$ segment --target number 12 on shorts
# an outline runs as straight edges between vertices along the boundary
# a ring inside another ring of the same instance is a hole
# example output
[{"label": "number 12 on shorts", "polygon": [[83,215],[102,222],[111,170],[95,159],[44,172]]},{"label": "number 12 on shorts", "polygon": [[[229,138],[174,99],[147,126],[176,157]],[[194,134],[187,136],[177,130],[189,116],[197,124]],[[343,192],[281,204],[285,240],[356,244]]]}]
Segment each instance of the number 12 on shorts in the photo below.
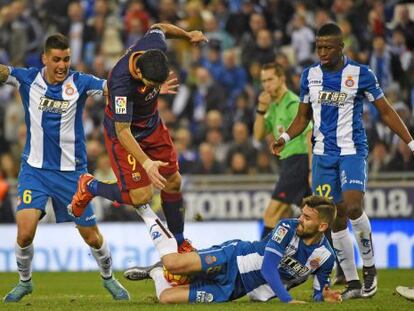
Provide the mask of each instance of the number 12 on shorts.
[{"label": "number 12 on shorts", "polygon": [[332,200],[333,198],[334,197],[330,196],[331,192],[331,186],[328,184],[324,184],[322,185],[318,185],[316,188],[316,193],[317,195],[325,197]]}]

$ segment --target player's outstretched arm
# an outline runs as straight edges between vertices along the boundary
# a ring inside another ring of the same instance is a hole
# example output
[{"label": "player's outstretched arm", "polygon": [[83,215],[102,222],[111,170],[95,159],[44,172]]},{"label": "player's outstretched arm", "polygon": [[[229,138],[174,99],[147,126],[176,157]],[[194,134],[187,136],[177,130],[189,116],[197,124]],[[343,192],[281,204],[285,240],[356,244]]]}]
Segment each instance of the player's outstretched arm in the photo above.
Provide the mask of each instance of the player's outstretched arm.
[{"label": "player's outstretched arm", "polygon": [[10,74],[9,69],[8,67],[2,64],[0,64],[0,83],[2,83],[6,82]]},{"label": "player's outstretched arm", "polygon": [[406,143],[407,143],[414,155],[414,142],[413,138],[405,125],[395,110],[386,98],[387,97],[382,97],[374,101],[374,104],[379,112],[384,123],[395,133]]},{"label": "player's outstretched arm", "polygon": [[199,43],[208,42],[208,40],[202,32],[197,30],[191,31],[186,31],[183,29],[174,25],[165,23],[158,23],[151,26],[151,29],[156,28],[161,29],[165,34],[167,38],[187,39],[188,40],[192,43],[196,43],[195,44]]},{"label": "player's outstretched arm", "polygon": [[301,134],[307,127],[311,119],[311,108],[310,104],[300,103],[297,114],[287,130],[279,136],[279,138],[272,144],[271,148],[271,152],[275,155],[279,155],[282,150],[283,150],[284,146],[287,142]]}]

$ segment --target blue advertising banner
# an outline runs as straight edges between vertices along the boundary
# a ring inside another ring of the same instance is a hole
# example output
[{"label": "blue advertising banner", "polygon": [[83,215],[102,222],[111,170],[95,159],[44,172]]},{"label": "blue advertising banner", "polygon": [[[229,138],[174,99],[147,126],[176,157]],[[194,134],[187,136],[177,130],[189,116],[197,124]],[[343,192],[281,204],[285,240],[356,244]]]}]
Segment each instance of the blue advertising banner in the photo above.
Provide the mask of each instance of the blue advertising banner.
[{"label": "blue advertising banner", "polygon": [[[74,271],[97,270],[96,263],[87,245],[83,242],[74,226],[70,224],[48,224],[39,226],[34,244],[35,248],[35,254],[33,262],[33,269],[39,271]],[[373,240],[377,268],[414,268],[414,220],[402,219],[395,219],[391,220],[372,220]],[[141,223],[101,223],[100,229],[110,246],[112,253],[114,269],[121,270],[133,265],[149,265],[159,260],[148,234],[147,228]],[[259,239],[262,225],[257,221],[222,221],[215,222],[187,223],[186,228],[186,236],[192,240],[194,246],[200,249],[232,239],[253,240]],[[14,248],[16,229],[15,225],[0,225],[0,271],[16,271]],[[356,241],[354,241],[357,264],[361,268],[362,263],[357,253]]]}]

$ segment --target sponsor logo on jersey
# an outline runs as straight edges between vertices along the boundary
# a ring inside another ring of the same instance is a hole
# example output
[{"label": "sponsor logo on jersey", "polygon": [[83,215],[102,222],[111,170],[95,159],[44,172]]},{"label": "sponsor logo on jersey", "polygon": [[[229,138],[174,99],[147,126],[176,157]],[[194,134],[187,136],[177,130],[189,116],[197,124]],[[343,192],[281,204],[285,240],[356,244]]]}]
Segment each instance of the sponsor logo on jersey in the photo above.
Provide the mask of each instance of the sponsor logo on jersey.
[{"label": "sponsor logo on jersey", "polygon": [[280,243],[286,235],[288,231],[288,229],[282,226],[278,226],[273,236],[272,235],[272,240],[273,240],[278,243]]},{"label": "sponsor logo on jersey", "polygon": [[332,106],[339,107],[343,107],[347,97],[347,94],[343,92],[329,91],[319,91],[318,99],[318,103],[322,105]]},{"label": "sponsor logo on jersey", "polygon": [[309,86],[315,86],[322,85],[322,80],[314,79],[316,80],[310,80],[309,82]]},{"label": "sponsor logo on jersey", "polygon": [[35,86],[39,88],[44,91],[48,89],[39,83],[35,81],[33,84]]},{"label": "sponsor logo on jersey", "polygon": [[282,269],[287,272],[287,273],[293,277],[302,277],[306,275],[307,275],[310,270],[307,266],[301,264],[300,262],[293,258],[289,256],[286,256],[282,258],[280,265],[280,269]]},{"label": "sponsor logo on jersey", "polygon": [[145,101],[149,101],[155,97],[156,97],[159,91],[159,88],[153,88],[153,89],[150,93],[146,95],[145,100]]},{"label": "sponsor logo on jersey", "polygon": [[127,114],[127,97],[125,96],[115,96],[115,113],[118,114]]},{"label": "sponsor logo on jersey", "polygon": [[40,100],[39,104],[38,109],[44,112],[48,112],[60,114],[67,112],[69,105],[69,101],[61,100],[56,100],[45,97],[41,97]]}]

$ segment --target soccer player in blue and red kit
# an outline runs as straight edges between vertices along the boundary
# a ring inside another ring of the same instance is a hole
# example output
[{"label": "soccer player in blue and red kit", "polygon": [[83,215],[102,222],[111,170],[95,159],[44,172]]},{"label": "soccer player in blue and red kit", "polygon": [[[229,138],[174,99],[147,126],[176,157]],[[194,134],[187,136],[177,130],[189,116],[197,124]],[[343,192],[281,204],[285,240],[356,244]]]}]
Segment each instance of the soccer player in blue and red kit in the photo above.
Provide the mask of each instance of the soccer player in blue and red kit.
[{"label": "soccer player in blue and red kit", "polygon": [[[302,203],[302,213],[299,219],[283,219],[276,226],[263,240],[255,242],[233,240],[205,249],[182,254],[176,252],[176,241],[168,236],[168,230],[162,226],[157,217],[150,209],[138,209],[146,224],[162,262],[149,267],[133,267],[124,272],[124,276],[131,280],[138,280],[150,278],[154,279],[157,296],[161,303],[198,303],[223,302],[237,299],[246,295],[252,300],[259,301],[267,301],[276,297],[286,303],[304,303],[293,299],[288,291],[292,288],[304,283],[310,276],[314,276],[312,301],[341,302],[341,296],[339,292],[329,290],[329,277],[335,262],[334,252],[324,234],[336,216],[336,208],[331,200],[318,196],[311,196],[304,199]],[[180,275],[189,273],[192,277],[190,284],[172,287],[164,277],[163,265],[171,273]]]},{"label": "soccer player in blue and red kit", "polygon": [[80,177],[77,190],[69,208],[75,216],[80,216],[88,202],[95,196],[99,195],[120,203],[130,204],[137,208],[149,204],[153,194],[153,186],[161,190],[162,207],[169,228],[179,243],[181,251],[187,251],[192,249],[191,244],[183,236],[184,225],[183,204],[181,189],[181,176],[178,171],[177,156],[175,148],[167,129],[160,118],[157,108],[157,99],[163,85],[167,81],[169,74],[168,60],[164,53],[167,49],[166,38],[182,38],[196,44],[208,41],[201,31],[185,31],[180,28],[170,24],[154,24],[144,36],[128,49],[124,56],[116,64],[109,75],[108,84],[109,93],[108,104],[105,111],[104,132],[106,148],[111,160],[112,167],[117,177],[117,185],[100,182],[91,175],[87,174]]},{"label": "soccer player in blue and red kit", "polygon": [[[273,145],[273,153],[278,154],[286,143],[304,131],[312,118],[314,124],[313,137],[312,185],[314,193],[332,198],[337,205],[338,211],[333,227],[332,238],[337,257],[345,276],[348,286],[342,294],[343,299],[372,297],[377,292],[377,278],[371,234],[370,222],[362,207],[363,199],[367,181],[367,165],[368,145],[362,117],[364,97],[373,103],[379,112],[384,123],[405,142],[414,153],[414,140],[406,127],[384,95],[373,72],[368,66],[362,65],[343,55],[343,37],[341,29],[334,22],[322,26],[317,33],[316,50],[320,61],[304,70],[301,78],[300,103],[297,115],[289,127]],[[363,262],[363,285],[359,280],[354,259],[353,245],[347,225],[348,218],[350,220]]]}]

